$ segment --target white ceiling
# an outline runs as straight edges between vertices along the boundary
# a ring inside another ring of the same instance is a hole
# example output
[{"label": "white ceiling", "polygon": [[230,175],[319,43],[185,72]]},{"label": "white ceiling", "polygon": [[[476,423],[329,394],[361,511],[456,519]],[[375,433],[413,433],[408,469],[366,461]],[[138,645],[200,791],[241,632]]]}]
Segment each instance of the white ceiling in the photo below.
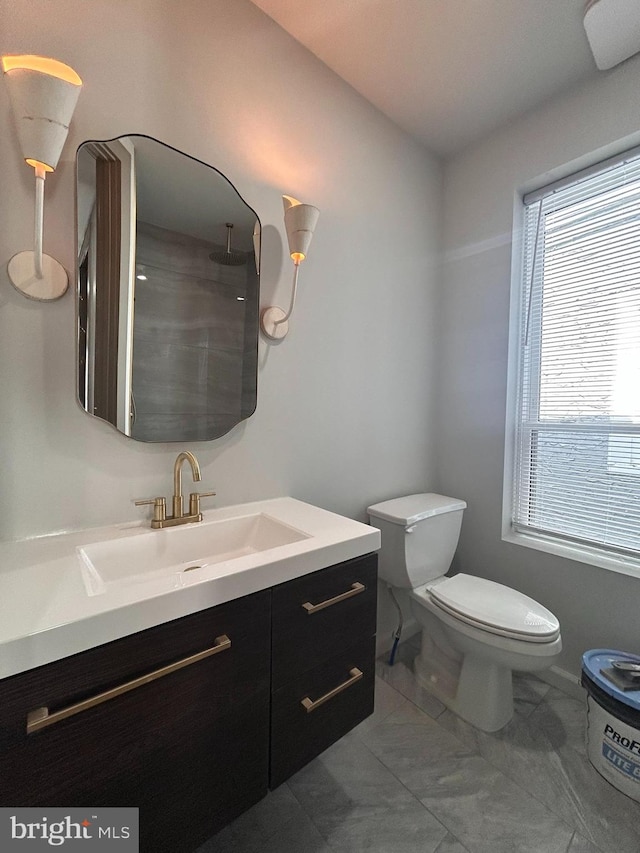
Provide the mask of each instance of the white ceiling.
[{"label": "white ceiling", "polygon": [[261,9],[392,120],[442,157],[451,155],[520,114],[576,84],[598,74],[583,27],[584,0],[252,0]]}]

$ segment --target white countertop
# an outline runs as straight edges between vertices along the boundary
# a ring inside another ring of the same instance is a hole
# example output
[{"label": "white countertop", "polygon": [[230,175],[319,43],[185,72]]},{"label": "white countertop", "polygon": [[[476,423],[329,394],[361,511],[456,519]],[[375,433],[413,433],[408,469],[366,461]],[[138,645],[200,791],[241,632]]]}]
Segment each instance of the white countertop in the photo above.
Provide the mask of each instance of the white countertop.
[{"label": "white countertop", "polygon": [[[100,594],[90,594],[84,579],[79,549],[89,544],[150,534],[149,522],[137,522],[12,542],[0,542],[0,678],[10,676],[177,618],[238,598],[380,548],[380,530],[291,498],[285,497],[205,511],[202,525],[260,512],[308,534],[303,540],[216,564],[208,570],[128,585],[110,585]],[[150,533],[163,535],[201,525],[189,525]]]}]

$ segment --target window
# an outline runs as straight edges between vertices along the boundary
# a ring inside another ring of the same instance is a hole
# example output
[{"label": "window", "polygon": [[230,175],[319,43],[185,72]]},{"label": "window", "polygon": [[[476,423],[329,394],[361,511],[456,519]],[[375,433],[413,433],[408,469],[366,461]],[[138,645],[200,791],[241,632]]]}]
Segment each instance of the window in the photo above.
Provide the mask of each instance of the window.
[{"label": "window", "polygon": [[598,557],[604,556],[640,570],[640,151],[635,151],[524,197],[523,258],[516,354],[518,366],[514,458],[512,467],[510,533],[506,538],[537,540],[539,547],[560,553],[583,554],[578,558],[606,566]]}]

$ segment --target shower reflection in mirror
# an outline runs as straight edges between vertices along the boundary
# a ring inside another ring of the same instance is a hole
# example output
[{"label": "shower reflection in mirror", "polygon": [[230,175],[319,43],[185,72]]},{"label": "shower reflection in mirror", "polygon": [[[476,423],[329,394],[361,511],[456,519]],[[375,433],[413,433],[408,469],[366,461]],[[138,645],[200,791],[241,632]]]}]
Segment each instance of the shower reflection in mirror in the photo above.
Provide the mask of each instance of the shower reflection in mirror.
[{"label": "shower reflection in mirror", "polygon": [[219,171],[148,137],[131,136],[107,141],[88,141],[79,148],[77,162],[78,268],[78,397],[86,412],[106,420],[127,436],[145,441],[207,440],[221,436],[254,412],[256,401],[260,224],[254,211],[246,205],[231,183]]}]

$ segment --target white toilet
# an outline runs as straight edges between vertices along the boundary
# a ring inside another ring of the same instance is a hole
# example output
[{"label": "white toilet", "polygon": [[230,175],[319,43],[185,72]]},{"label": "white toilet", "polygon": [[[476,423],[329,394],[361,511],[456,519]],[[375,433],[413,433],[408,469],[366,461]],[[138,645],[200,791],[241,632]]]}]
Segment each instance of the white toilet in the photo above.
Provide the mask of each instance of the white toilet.
[{"label": "white toilet", "polygon": [[379,503],[368,508],[370,523],[381,530],[381,550],[379,554],[379,576],[391,586],[408,590],[413,614],[422,627],[421,651],[415,662],[415,675],[419,683],[437,696],[447,707],[481,730],[492,732],[502,728],[513,715],[512,671],[537,671],[555,664],[562,648],[559,622],[553,614],[534,600],[506,586],[484,579],[464,574],[446,577],[458,543],[465,501],[429,493],[413,495]]}]

